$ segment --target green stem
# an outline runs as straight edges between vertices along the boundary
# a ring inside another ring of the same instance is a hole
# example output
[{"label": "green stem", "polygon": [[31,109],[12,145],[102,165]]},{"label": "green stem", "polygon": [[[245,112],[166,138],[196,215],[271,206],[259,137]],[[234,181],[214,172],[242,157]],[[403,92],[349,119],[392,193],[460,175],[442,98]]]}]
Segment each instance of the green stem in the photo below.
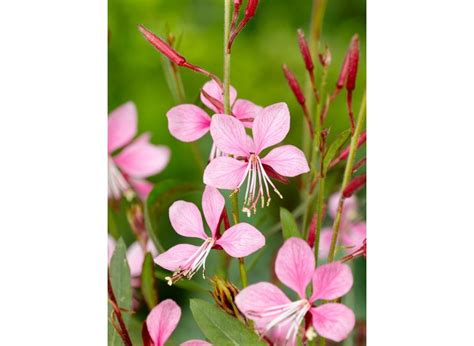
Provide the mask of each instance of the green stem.
[{"label": "green stem", "polygon": [[322,176],[319,181],[319,192],[317,206],[317,224],[316,228],[314,246],[315,262],[316,268],[318,263],[319,253],[320,235],[321,233],[322,219],[324,200],[325,181],[325,177],[323,176]]},{"label": "green stem", "polygon": [[340,191],[341,197],[340,197],[336,214],[333,226],[333,232],[332,237],[331,244],[328,256],[328,262],[333,262],[335,255],[335,250],[339,232],[342,215],[344,200],[342,193],[351,179],[352,173],[353,164],[354,164],[357,147],[357,143],[364,124],[366,113],[365,114],[366,106],[366,93],[364,92],[358,116],[356,127],[353,135],[351,139],[349,155],[346,164],[343,180]]}]

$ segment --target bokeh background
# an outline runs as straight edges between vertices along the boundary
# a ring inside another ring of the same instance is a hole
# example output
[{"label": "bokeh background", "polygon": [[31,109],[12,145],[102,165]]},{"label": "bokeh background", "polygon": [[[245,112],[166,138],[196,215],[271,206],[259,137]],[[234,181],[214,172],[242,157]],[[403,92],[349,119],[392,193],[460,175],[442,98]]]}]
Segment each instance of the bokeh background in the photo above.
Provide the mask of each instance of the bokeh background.
[{"label": "bokeh background", "polygon": [[[222,76],[223,50],[223,0],[108,0],[108,21],[109,31],[108,54],[108,103],[109,111],[130,100],[137,104],[139,132],[149,131],[152,135],[152,143],[168,145],[172,151],[171,161],[164,171],[150,180],[157,184],[170,178],[185,182],[202,184],[202,172],[193,157],[190,145],[177,140],[168,133],[166,113],[176,103],[166,83],[160,55],[139,33],[136,26],[141,23],[157,34],[163,35],[167,27],[180,39],[179,51],[190,62]],[[306,74],[298,49],[296,30],[303,27],[309,38],[309,20],[312,4],[312,0],[261,0],[256,14],[236,40],[233,48],[231,83],[237,90],[239,96],[264,106],[283,101],[289,105],[292,117],[290,134],[284,141],[302,147],[302,113],[283,76],[281,65],[286,62],[304,85]],[[322,32],[322,42],[328,44],[333,56],[328,82],[331,91],[337,78],[342,60],[352,35],[358,32],[361,45],[361,58],[354,101],[357,111],[365,85],[365,0],[330,0],[328,4]],[[167,287],[161,280],[158,286],[160,299],[174,298],[183,309],[183,317],[170,343],[177,343],[193,338],[202,338],[202,334],[193,320],[188,307],[190,297],[211,298],[206,291],[211,285],[198,273],[194,278],[196,285],[187,288]],[[353,290],[344,301],[355,310],[359,323],[351,338],[346,341],[346,345],[364,345],[362,336],[365,324],[365,259],[359,259],[353,264],[355,283]],[[292,211],[299,203],[298,179],[294,179],[288,186],[277,186],[285,196],[284,200],[273,199],[271,207],[247,221],[257,225],[264,233],[278,221],[278,209],[281,205]],[[247,263],[254,263],[248,277],[250,283],[272,279],[272,260],[283,239],[277,234],[267,238],[267,245],[264,251],[250,257]],[[325,125],[330,128],[330,140],[338,133],[349,126],[344,97],[340,96],[332,106]],[[129,245],[134,239],[123,212],[110,209],[109,214],[109,232],[115,237],[122,236]],[[206,81],[205,77],[181,68],[187,103],[197,103],[200,89]],[[188,239],[181,238],[174,233],[166,216],[159,219],[159,237],[166,248]],[[342,178],[342,167],[336,169],[328,183],[328,194],[337,190],[337,184]],[[208,135],[197,143],[203,159],[208,157],[211,143]],[[211,276],[217,272],[218,255],[213,254],[205,272]],[[136,325],[146,317],[147,311],[143,306],[133,317]],[[358,195],[361,207],[361,218],[365,220],[365,190]],[[200,203],[200,193],[191,192],[183,198]],[[240,285],[239,277],[233,265],[230,275],[231,279]],[[329,217],[324,223],[331,224]],[[139,335],[134,341],[139,344]]]}]

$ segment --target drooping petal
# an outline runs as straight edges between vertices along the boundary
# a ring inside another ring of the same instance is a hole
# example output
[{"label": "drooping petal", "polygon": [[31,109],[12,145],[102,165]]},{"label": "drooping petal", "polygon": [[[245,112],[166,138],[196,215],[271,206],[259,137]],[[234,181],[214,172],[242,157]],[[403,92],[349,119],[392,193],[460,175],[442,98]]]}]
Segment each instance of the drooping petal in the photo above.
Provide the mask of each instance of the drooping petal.
[{"label": "drooping petal", "polygon": [[169,209],[169,218],[172,226],[177,233],[183,236],[199,238],[203,239],[207,239],[208,237],[204,231],[204,229],[200,211],[195,204],[188,202],[179,200],[173,203]]},{"label": "drooping petal", "polygon": [[305,156],[303,152],[298,148],[292,145],[285,145],[274,148],[261,160],[261,162],[270,166],[279,174],[288,177],[293,177],[304,173],[309,172],[309,167]]},{"label": "drooping petal", "polygon": [[180,344],[182,346],[212,346],[212,344],[206,341],[194,339],[195,340],[189,340],[185,342]]},{"label": "drooping petal", "polygon": [[232,190],[238,187],[244,176],[247,167],[247,163],[233,158],[220,156],[214,159],[209,163],[204,172],[203,181],[207,185],[222,189],[228,189]]},{"label": "drooping petal", "polygon": [[347,251],[351,252],[359,248],[363,245],[363,242],[366,238],[366,223],[364,222],[353,224],[349,224],[348,231],[343,233],[341,237],[341,241],[344,246],[347,247]]},{"label": "drooping petal", "polygon": [[321,259],[326,259],[328,256],[332,239],[332,236],[333,232],[331,227],[326,227],[321,229],[320,241],[319,248],[318,257]]},{"label": "drooping petal", "polygon": [[289,131],[290,125],[290,116],[288,106],[284,102],[280,103],[274,104],[263,109],[260,113],[254,120],[252,128],[255,145],[258,154],[259,153],[266,148],[281,142],[286,136]]},{"label": "drooping petal", "polygon": [[114,238],[109,234],[108,235],[108,262],[110,265],[110,261],[116,246],[116,242]]},{"label": "drooping petal", "polygon": [[177,326],[181,316],[181,309],[172,299],[166,299],[152,309],[149,314],[146,320],[146,324],[148,329],[148,332],[155,346],[163,346]]},{"label": "drooping petal", "polygon": [[212,117],[210,131],[213,139],[216,145],[222,152],[238,156],[243,156],[245,157],[249,155],[248,141],[244,126],[241,122],[234,117],[222,114],[217,114]]},{"label": "drooping petal", "polygon": [[169,161],[170,157],[170,151],[168,147],[160,145],[154,145],[140,137],[121,151],[123,152],[113,158],[114,162],[122,169],[122,171],[131,176],[137,178],[145,178],[161,172],[165,168]]},{"label": "drooping petal", "polygon": [[225,200],[221,193],[214,187],[206,185],[204,192],[202,196],[202,207],[205,218],[209,227],[211,231],[212,237],[214,237],[216,232],[220,217],[224,208],[225,204]]},{"label": "drooping petal", "polygon": [[240,223],[231,227],[224,232],[221,238],[217,240],[216,244],[222,246],[225,252],[231,256],[236,258],[245,257],[265,246],[265,237],[253,226],[247,223]]},{"label": "drooping petal", "polygon": [[279,280],[299,294],[301,298],[306,298],[306,288],[312,278],[315,267],[315,261],[313,253],[307,242],[300,238],[292,237],[285,241],[285,242],[278,252],[275,264],[275,272]]},{"label": "drooping petal", "polygon": [[171,134],[176,138],[184,142],[191,142],[200,138],[209,131],[211,120],[210,116],[202,109],[192,104],[182,104],[172,108],[167,112],[168,122],[168,128]]},{"label": "drooping petal", "polygon": [[351,288],[353,284],[353,276],[350,267],[339,262],[334,262],[319,266],[315,271],[313,277],[313,292],[311,298],[311,302],[319,299],[332,300],[340,297],[346,294]]},{"label": "drooping petal", "polygon": [[[342,223],[345,224],[349,221],[354,219],[357,215],[357,209],[358,205],[357,200],[355,196],[351,196],[351,197],[344,200],[342,215]],[[338,206],[340,194],[335,192],[330,198],[328,203],[330,215],[334,218],[336,214]]]},{"label": "drooping petal", "polygon": [[232,112],[236,118],[240,120],[244,125],[245,127],[252,128],[253,120],[263,109],[263,107],[259,106],[248,100],[242,99],[237,99],[234,104],[233,109],[232,107]]},{"label": "drooping petal", "polygon": [[256,318],[253,313],[265,312],[267,309],[292,302],[290,300],[279,288],[272,284],[265,282],[261,282],[249,286],[245,288],[236,296],[235,301],[238,308],[248,318],[262,322],[268,321],[274,318],[274,316],[270,316],[266,318]]},{"label": "drooping petal", "polygon": [[[219,102],[223,103],[223,92],[221,87],[213,80],[212,80],[205,83],[203,87],[204,91],[212,97],[219,101]],[[219,112],[214,105],[201,93],[200,96],[201,100],[207,107],[215,112]],[[230,86],[230,102],[231,106],[234,103],[237,96],[237,93],[234,87]]]},{"label": "drooping petal", "polygon": [[312,315],[312,322],[317,334],[334,341],[339,342],[347,338],[354,327],[355,323],[355,316],[352,310],[342,304],[334,303],[327,303],[318,307],[309,309]]},{"label": "drooping petal", "polygon": [[153,184],[145,180],[141,179],[136,179],[130,178],[128,179],[130,184],[137,193],[140,198],[142,201],[146,201],[147,198],[149,194],[153,188]]},{"label": "drooping petal", "polygon": [[199,247],[194,245],[186,244],[178,244],[165,252],[157,256],[154,260],[155,263],[164,268],[170,271],[175,271],[184,264],[198,251]]},{"label": "drooping petal", "polygon": [[136,133],[137,129],[137,111],[134,103],[130,101],[122,105],[111,112],[108,121],[108,151],[109,153],[125,145],[130,142]]},{"label": "drooping petal", "polygon": [[142,271],[142,269],[144,258],[144,254],[141,245],[138,241],[135,241],[135,242],[131,244],[129,248],[127,250],[126,255],[130,270],[131,277],[139,277]]}]

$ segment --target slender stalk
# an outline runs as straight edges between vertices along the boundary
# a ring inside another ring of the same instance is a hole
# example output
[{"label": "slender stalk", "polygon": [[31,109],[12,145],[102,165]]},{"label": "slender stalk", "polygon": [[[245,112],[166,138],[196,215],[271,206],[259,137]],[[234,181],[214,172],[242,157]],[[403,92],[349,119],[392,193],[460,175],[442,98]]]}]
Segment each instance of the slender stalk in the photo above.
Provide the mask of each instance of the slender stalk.
[{"label": "slender stalk", "polygon": [[346,164],[343,180],[340,191],[341,197],[339,200],[338,206],[333,226],[333,232],[332,237],[331,244],[328,256],[328,262],[333,262],[335,255],[335,250],[340,228],[340,223],[341,223],[344,200],[342,193],[351,179],[356,152],[358,139],[362,130],[364,124],[366,113],[365,114],[366,106],[366,93],[364,92],[358,116],[357,123],[354,133],[351,139],[349,155]]},{"label": "slender stalk", "polygon": [[[224,77],[223,81],[224,101],[224,110],[225,114],[231,115],[230,92],[230,83],[231,61],[231,55],[227,48],[230,36],[231,14],[231,0],[225,0],[224,13]],[[239,221],[238,198],[238,194],[234,193],[231,198],[232,200],[232,216],[234,224],[237,224]],[[245,267],[244,258],[239,258],[239,267],[241,279],[242,287],[246,287],[248,283],[246,270]]]},{"label": "slender stalk", "polygon": [[120,308],[117,303],[115,295],[113,291],[110,278],[110,274],[108,272],[108,291],[109,301],[111,304],[115,314],[119,323],[120,328],[116,328],[116,330],[122,339],[124,343],[125,346],[133,346],[132,342],[125,324]]},{"label": "slender stalk", "polygon": [[322,222],[322,218],[324,201],[325,181],[325,177],[323,176],[322,176],[319,181],[319,192],[317,204],[317,222],[316,227],[314,247],[315,261],[316,268],[317,266],[319,255],[319,250],[320,238]]}]

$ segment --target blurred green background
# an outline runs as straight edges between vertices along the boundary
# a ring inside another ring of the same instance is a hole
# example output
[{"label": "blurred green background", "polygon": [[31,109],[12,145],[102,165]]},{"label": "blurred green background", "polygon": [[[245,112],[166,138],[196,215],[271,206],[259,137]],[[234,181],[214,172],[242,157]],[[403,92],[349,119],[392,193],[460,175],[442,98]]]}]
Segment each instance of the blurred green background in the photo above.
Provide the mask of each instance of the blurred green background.
[{"label": "blurred green background", "polygon": [[[141,35],[137,29],[137,24],[142,24],[157,34],[164,35],[166,26],[177,36],[181,36],[179,51],[188,61],[222,77],[223,49],[223,0],[108,0],[109,43],[108,48],[108,103],[109,111],[130,100],[137,104],[139,132],[149,131],[152,135],[152,143],[168,145],[172,151],[171,162],[164,171],[150,180],[156,183],[169,178],[200,184],[202,180],[202,171],[198,168],[189,145],[173,138],[168,131],[166,113],[175,103],[165,79],[160,55]],[[290,134],[284,141],[301,147],[303,118],[301,110],[288,87],[281,69],[282,63],[287,63],[303,86],[306,79],[304,67],[298,48],[296,30],[302,27],[309,38],[309,18],[312,6],[312,0],[261,0],[256,15],[237,38],[232,51],[232,65],[231,84],[237,89],[239,97],[249,99],[262,106],[283,101],[289,105],[292,117]],[[333,56],[328,83],[331,92],[352,34],[359,33],[361,46],[361,56],[356,90],[354,96],[354,108],[357,112],[365,84],[365,0],[329,0],[322,32],[322,42],[328,44]],[[203,336],[189,314],[188,299],[197,295],[209,298],[209,293],[198,293],[176,287],[170,288],[160,282],[159,289],[160,299],[171,297],[183,308],[183,317],[172,338],[175,343]],[[278,220],[278,209],[281,205],[292,211],[298,204],[299,198],[297,187],[298,179],[294,179],[288,186],[278,186],[286,199],[273,199],[271,208],[259,212],[250,222],[258,225],[263,233]],[[275,250],[281,245],[281,237],[277,235],[268,239],[264,253],[255,255],[248,259],[248,263],[258,257],[258,263],[249,275],[250,283],[271,279],[269,270]],[[365,319],[365,260],[357,260],[355,264],[356,285],[352,296],[348,297],[347,304],[354,306],[358,319]],[[342,94],[332,105],[325,126],[331,128],[329,140],[349,125],[344,98]],[[181,73],[188,103],[196,103],[200,89],[206,81],[205,77],[181,68]],[[109,215],[109,232],[123,236],[128,244],[134,240],[123,213],[111,211]],[[189,240],[174,235],[166,216],[160,222],[160,238],[166,248],[180,242]],[[342,174],[342,167],[334,172],[328,184],[328,194],[337,190]],[[197,143],[203,159],[207,158],[210,148],[210,138],[206,136]],[[200,194],[191,193],[184,199],[193,200],[200,206]],[[216,271],[212,258],[207,268],[207,274],[212,276]],[[206,287],[207,283],[198,273],[193,280]],[[364,190],[359,196],[363,208],[361,215],[365,214],[365,197]],[[136,319],[143,319],[148,311],[143,309],[137,313]],[[233,271],[230,278],[240,285],[239,277]]]}]

